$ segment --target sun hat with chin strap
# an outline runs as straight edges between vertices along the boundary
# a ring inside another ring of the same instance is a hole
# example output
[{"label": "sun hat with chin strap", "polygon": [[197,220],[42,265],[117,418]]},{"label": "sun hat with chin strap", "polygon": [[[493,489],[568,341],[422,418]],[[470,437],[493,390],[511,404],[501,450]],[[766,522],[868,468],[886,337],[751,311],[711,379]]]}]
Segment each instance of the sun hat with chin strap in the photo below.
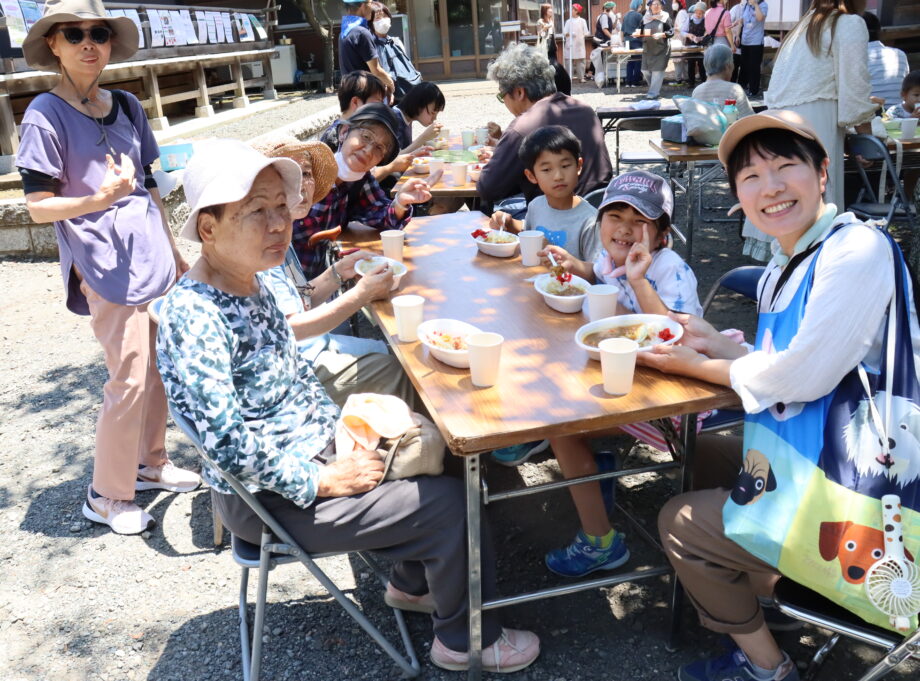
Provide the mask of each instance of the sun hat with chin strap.
[{"label": "sun hat with chin strap", "polygon": [[46,37],[56,24],[98,20],[104,20],[113,31],[110,63],[124,61],[136,53],[139,45],[138,29],[133,20],[127,17],[108,17],[102,0],[46,0],[42,16],[30,29],[22,45],[23,55],[28,65],[37,70],[60,72],[60,63],[47,44]]}]

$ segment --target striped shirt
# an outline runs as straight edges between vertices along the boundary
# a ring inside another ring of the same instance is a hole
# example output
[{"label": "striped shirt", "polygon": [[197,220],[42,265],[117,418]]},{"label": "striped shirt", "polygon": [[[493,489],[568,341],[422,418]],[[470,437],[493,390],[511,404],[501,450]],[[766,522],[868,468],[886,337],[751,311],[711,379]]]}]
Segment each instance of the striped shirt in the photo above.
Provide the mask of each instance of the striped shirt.
[{"label": "striped shirt", "polygon": [[902,82],[909,70],[908,61],[906,55],[902,50],[885,46],[879,41],[868,42],[868,65],[871,87],[871,95],[885,100],[886,106],[891,106],[900,102],[900,94]]}]

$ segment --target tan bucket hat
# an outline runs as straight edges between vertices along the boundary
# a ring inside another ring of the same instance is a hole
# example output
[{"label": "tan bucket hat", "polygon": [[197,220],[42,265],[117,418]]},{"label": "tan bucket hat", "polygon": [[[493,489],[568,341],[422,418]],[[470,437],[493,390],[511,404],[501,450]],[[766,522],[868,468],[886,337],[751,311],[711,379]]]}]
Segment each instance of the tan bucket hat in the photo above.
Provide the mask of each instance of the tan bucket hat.
[{"label": "tan bucket hat", "polygon": [[269,158],[286,157],[298,162],[304,157],[308,157],[311,164],[315,187],[312,201],[316,203],[324,199],[330,192],[336,179],[338,171],[334,155],[330,148],[322,142],[316,141],[302,141],[292,135],[279,135],[262,138],[252,142],[252,147]]},{"label": "tan bucket hat", "polygon": [[43,15],[30,29],[22,45],[23,55],[28,65],[35,69],[60,72],[59,62],[48,46],[45,37],[55,24],[93,20],[105,20],[114,32],[110,59],[110,63],[114,63],[124,61],[136,53],[139,43],[138,29],[133,20],[127,17],[107,17],[102,0],[46,0]]},{"label": "tan bucket hat", "polygon": [[727,167],[727,163],[733,151],[743,138],[756,131],[764,129],[779,129],[788,131],[807,139],[817,142],[823,150],[827,153],[816,132],[810,124],[799,114],[793,111],[780,109],[773,109],[741,118],[731,125],[721,139],[718,149],[718,157],[723,166]]}]

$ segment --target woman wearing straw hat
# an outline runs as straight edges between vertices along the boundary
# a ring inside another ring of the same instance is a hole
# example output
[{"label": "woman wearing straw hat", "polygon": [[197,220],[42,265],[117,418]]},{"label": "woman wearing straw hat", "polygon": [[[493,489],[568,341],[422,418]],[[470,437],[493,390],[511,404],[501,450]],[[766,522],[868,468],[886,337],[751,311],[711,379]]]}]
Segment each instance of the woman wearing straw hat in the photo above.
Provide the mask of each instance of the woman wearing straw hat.
[{"label": "woman wearing straw hat", "polygon": [[102,90],[97,83],[107,63],[128,59],[139,47],[136,25],[126,17],[107,17],[101,0],[47,0],[42,18],[32,26],[21,48],[31,67],[61,74],[52,90],[35,98],[24,115],[17,159],[30,216],[37,223],[54,222],[69,310],[91,316],[91,326],[103,349],[109,377],[104,387],[104,402],[97,421],[94,472],[82,513],[91,521],[107,524],[118,534],[140,533],[153,524],[153,518],[134,503],[135,490],[162,489],[177,492],[191,491],[201,483],[197,474],[174,467],[165,451],[166,404],[164,390],[154,362],[154,329],[147,311],[149,302],[165,293],[188,267],[175,247],[149,166],[160,154],[140,103],[128,92]]},{"label": "woman wearing straw hat", "polygon": [[[285,264],[267,270],[263,283],[272,291],[277,305],[290,324],[295,336],[300,357],[309,362],[330,398],[341,407],[350,394],[362,392],[396,395],[419,412],[423,408],[409,378],[383,341],[339,334],[332,332],[367,304],[389,296],[393,278],[392,269],[383,267],[360,278],[354,286],[337,297],[330,299],[344,280],[355,278],[355,267],[358,261],[376,254],[360,250],[345,256],[309,282],[299,276],[296,256],[288,249]],[[337,167],[332,151],[324,143],[317,141],[301,141],[292,135],[263,137],[251,145],[269,158],[289,158],[300,166],[303,179],[301,187],[302,203],[291,212],[295,220],[306,216],[314,201],[320,201],[330,193],[336,179]]]}]

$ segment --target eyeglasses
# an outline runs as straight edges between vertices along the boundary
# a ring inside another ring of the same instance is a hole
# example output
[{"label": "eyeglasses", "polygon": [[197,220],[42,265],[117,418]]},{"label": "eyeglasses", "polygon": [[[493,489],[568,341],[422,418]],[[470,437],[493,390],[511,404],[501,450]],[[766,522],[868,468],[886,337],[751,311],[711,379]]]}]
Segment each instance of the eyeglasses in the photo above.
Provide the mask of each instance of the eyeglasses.
[{"label": "eyeglasses", "polygon": [[68,43],[75,45],[81,44],[88,35],[89,39],[94,43],[99,45],[106,44],[114,34],[112,30],[106,26],[93,26],[87,30],[74,26],[69,26],[58,29]]},{"label": "eyeglasses", "polygon": [[496,95],[497,100],[501,103],[504,104],[505,96],[506,98],[506,93],[500,92],[499,91]]},{"label": "eyeglasses", "polygon": [[388,150],[388,146],[386,146],[379,141],[377,137],[370,132],[366,130],[359,129],[357,135],[360,140],[363,147],[371,149],[373,154],[378,158],[383,158]]}]

